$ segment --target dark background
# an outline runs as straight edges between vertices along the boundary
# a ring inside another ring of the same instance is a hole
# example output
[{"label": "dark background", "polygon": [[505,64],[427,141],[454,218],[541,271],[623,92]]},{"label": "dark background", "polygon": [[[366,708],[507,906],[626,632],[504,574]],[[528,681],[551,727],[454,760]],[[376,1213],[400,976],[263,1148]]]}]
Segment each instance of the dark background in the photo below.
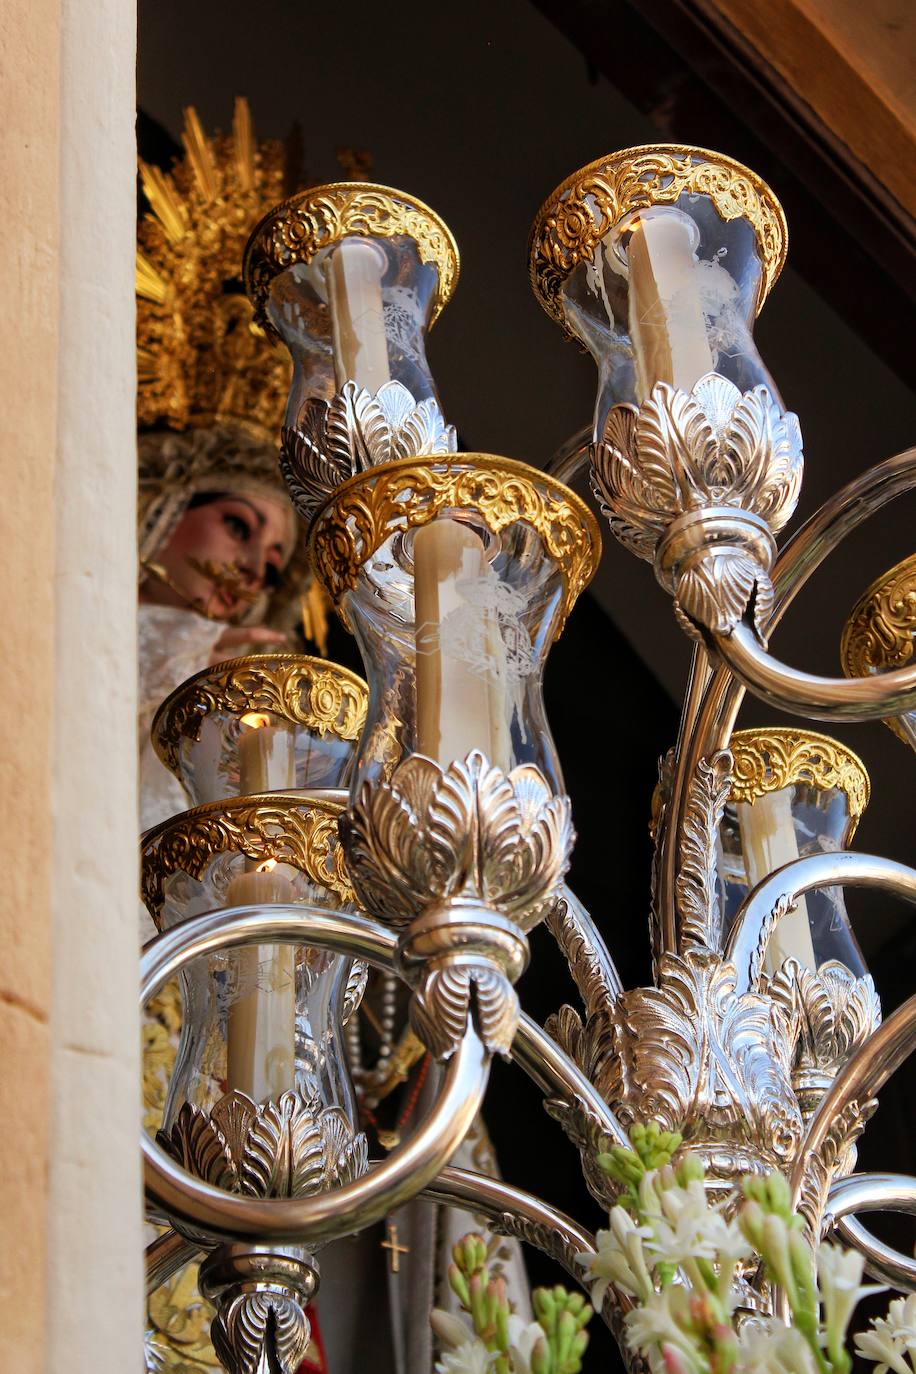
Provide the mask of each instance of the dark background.
[{"label": "dark background", "polygon": [[[740,158],[766,177],[786,206],[790,230],[790,262],[759,319],[756,340],[788,406],[798,412],[806,442],[805,486],[793,528],[833,491],[866,467],[906,447],[914,437],[912,257],[841,156],[789,113],[783,96],[685,18],[685,6],[609,0],[488,4],[309,5],[285,0],[141,0],[139,64],[140,152],[166,164],[185,104],[195,104],[206,129],[229,129],[235,95],[248,96],[258,136],[286,138],[298,122],[309,181],[340,179],[337,148],[368,149],[373,159],[372,179],[402,188],[434,206],[455,233],[463,258],[458,292],[430,338],[429,353],[445,411],[468,449],[502,453],[539,466],[591,419],[596,384],[592,361],[568,344],[536,303],[527,281],[526,235],[540,202],[574,169],[618,147],[661,140],[697,143]],[[546,685],[549,714],[571,795],[579,838],[571,884],[596,917],[628,984],[647,979],[648,845],[646,826],[657,758],[673,741],[690,650],[648,565],[636,561],[606,533],[603,566],[551,656]],[[834,674],[844,614],[871,579],[912,551],[913,497],[863,527],[812,580],[770,646],[799,668]],[[511,1181],[538,1191],[593,1225],[599,1221],[580,1183],[577,1159],[516,1069],[496,1068],[486,1112]],[[873,778],[873,801],[860,826],[857,847],[911,862],[913,756],[878,723],[851,728],[824,726],[861,753]],[[848,907],[888,1010],[910,993],[915,941],[909,911],[879,896],[851,894]],[[861,1151],[865,1167],[912,1169],[911,1112],[901,1083],[888,1093]],[[523,1003],[540,1020],[569,993],[565,971],[542,930],[533,936],[533,964],[522,984]],[[586,1369],[599,1369],[612,1344],[597,1329]],[[738,724],[776,723],[776,715],[749,701]],[[534,1260],[535,1278],[553,1281],[553,1272]],[[333,656],[352,658],[341,634]]]}]

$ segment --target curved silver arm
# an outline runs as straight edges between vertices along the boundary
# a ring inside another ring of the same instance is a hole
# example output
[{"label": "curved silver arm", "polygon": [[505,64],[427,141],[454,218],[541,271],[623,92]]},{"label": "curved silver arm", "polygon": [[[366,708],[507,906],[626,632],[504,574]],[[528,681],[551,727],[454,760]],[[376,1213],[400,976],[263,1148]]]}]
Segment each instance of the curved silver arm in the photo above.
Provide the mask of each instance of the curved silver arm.
[{"label": "curved silver arm", "polygon": [[774,604],[767,628],[774,628],[797,593],[823,561],[835,550],[846,537],[886,505],[916,487],[916,446],[883,461],[862,473],[828,499],[786,542],[773,568]]},{"label": "curved silver arm", "polygon": [[852,1214],[872,1210],[903,1212],[916,1216],[916,1178],[897,1174],[872,1173],[851,1175],[834,1181],[829,1191],[825,1219],[825,1226],[835,1226],[844,1241],[865,1256],[867,1269],[870,1275],[905,1291],[916,1292],[916,1259],[897,1251],[874,1237]]},{"label": "curved silver arm", "polygon": [[591,446],[593,438],[593,426],[587,426],[572,436],[557,449],[545,466],[545,471],[558,480],[568,485],[575,480],[581,470],[589,464]]},{"label": "curved silver arm", "polygon": [[[500,1180],[471,1171],[447,1167],[422,1191],[421,1196],[445,1205],[467,1208],[497,1221],[506,1216],[518,1224],[511,1233],[526,1240],[558,1260],[577,1281],[582,1281],[582,1267],[574,1263],[575,1255],[581,1252],[595,1252],[595,1237],[568,1216],[528,1193]],[[146,1247],[147,1292],[152,1292],[201,1253],[200,1245],[169,1229]]]},{"label": "curved silver arm", "polygon": [[847,1105],[854,1102],[864,1103],[875,1097],[887,1080],[916,1047],[916,994],[893,1012],[844,1065],[815,1111],[795,1160],[790,1181],[793,1207],[797,1208],[811,1160],[821,1151],[835,1122]]},{"label": "curved silver arm", "polygon": [[602,994],[613,1000],[624,990],[613,959],[593,918],[569,887],[564,885],[561,896],[566,909],[564,914],[551,914],[545,923],[567,960],[571,974],[588,1012],[594,1011],[595,985],[599,986]]},{"label": "curved silver arm", "polygon": [[[147,1136],[142,1141],[146,1189],[154,1204],[175,1220],[194,1227],[215,1239],[254,1238],[264,1244],[291,1242],[318,1244],[365,1228],[411,1198],[443,1168],[469,1130],[482,1103],[489,1072],[489,1055],[470,1024],[445,1070],[438,1098],[424,1123],[374,1171],[331,1192],[293,1199],[265,1199],[235,1196],[191,1176]],[[362,917],[292,904],[285,906],[231,908],[189,920],[145,946],[141,962],[141,1004],[147,1002],[163,983],[194,959],[218,949],[273,942],[308,943],[375,962],[386,962],[394,938]]]},{"label": "curved silver arm", "polygon": [[[773,630],[810,577],[846,537],[887,504],[916,487],[916,447],[881,462],[853,480],[822,505],[786,543],[773,568],[774,605],[766,625],[767,633]],[[677,772],[665,822],[672,832],[666,835],[666,852],[661,869],[658,899],[664,934],[672,939],[674,875],[679,837],[679,805],[690,779],[696,776],[700,760],[727,746],[746,689],[725,666],[719,666],[706,684],[699,708],[683,714],[681,728],[685,738],[678,746]]]},{"label": "curved silver arm", "polygon": [[146,1292],[148,1296],[203,1253],[200,1243],[191,1241],[170,1228],[148,1245],[145,1250],[146,1282]]},{"label": "curved silver arm", "polygon": [[[916,487],[916,447],[881,462],[853,480],[822,505],[787,542],[778,557],[773,570],[774,603],[765,627],[768,634],[776,628],[791,603],[813,574],[846,537],[886,505]],[[692,777],[700,758],[727,746],[730,733],[745,690],[726,667],[719,667],[710,682],[691,734],[685,773]]]},{"label": "curved silver arm", "polygon": [[[434,1202],[467,1209],[484,1215],[498,1225],[499,1233],[516,1236],[558,1261],[578,1284],[584,1283],[584,1269],[577,1261],[578,1254],[596,1251],[596,1237],[567,1215],[528,1193],[500,1180],[471,1171],[448,1167],[443,1170],[419,1195]],[[201,1253],[199,1245],[170,1230],[146,1247],[147,1293],[151,1293]],[[626,1308],[630,1305],[624,1295],[618,1295],[618,1304]]]},{"label": "curved silver arm", "polygon": [[214,953],[225,948],[273,942],[310,943],[349,957],[362,959],[385,969],[393,968],[397,937],[380,924],[364,916],[310,905],[292,904],[225,908],[188,919],[150,941],[143,949],[140,962],[141,984],[141,1003],[145,1003],[191,959]]},{"label": "curved silver arm", "polygon": [[751,626],[742,620],[730,634],[715,634],[713,638],[718,652],[733,674],[756,696],[782,711],[828,721],[838,720],[861,721],[897,715],[916,706],[916,665],[862,678],[829,678],[812,675],[783,664],[765,649]]},{"label": "curved silver arm", "polygon": [[600,1130],[621,1145],[629,1147],[629,1138],[614,1114],[582,1072],[564,1053],[551,1037],[529,1017],[522,1014],[511,1052],[513,1059],[548,1097],[557,1097],[573,1106],[580,1105],[594,1118]]},{"label": "curved silver arm", "polygon": [[475,1213],[481,1213],[498,1225],[498,1233],[515,1236],[547,1254],[561,1264],[577,1283],[584,1284],[584,1269],[575,1261],[579,1253],[596,1251],[596,1238],[568,1216],[521,1189],[480,1173],[448,1167],[423,1190],[422,1196],[436,1202],[468,1209]]},{"label": "curved silver arm", "polygon": [[736,967],[736,996],[756,987],[760,977],[766,945],[779,919],[788,912],[803,893],[821,887],[842,885],[874,888],[916,905],[916,870],[886,858],[853,852],[840,851],[807,856],[791,862],[770,875],[751,892],[738,912],[726,945],[725,955]]},{"label": "curved silver arm", "polygon": [[[309,943],[392,970],[397,938],[383,926],[365,917],[299,904],[287,906],[243,907],[217,911],[188,921],[158,937],[145,948],[141,961],[141,1002],[145,1002],[188,961],[224,948],[286,940]],[[629,1144],[624,1129],[587,1079],[547,1034],[528,1017],[522,1015],[511,1052],[513,1058],[549,1097],[557,1097],[573,1106],[578,1104],[594,1118],[600,1130],[621,1144]],[[216,1235],[234,1234],[233,1225],[219,1226],[218,1217],[226,1215],[225,1203],[234,1203],[233,1217],[252,1214],[237,1207],[288,1208],[305,1204],[240,1200],[190,1178],[148,1140],[143,1145],[146,1170],[163,1174],[150,1190],[153,1200],[167,1212]],[[472,1097],[483,1094],[487,1074],[483,1070],[483,1085],[463,1062],[460,1071],[454,1057],[450,1064],[443,1092],[451,1100],[448,1084],[450,1076],[475,1079]],[[359,1228],[350,1224],[310,1231],[310,1240]],[[288,1229],[275,1232],[273,1239],[291,1239],[299,1234],[299,1224],[288,1212]],[[452,1143],[434,1172],[441,1168],[469,1128],[472,1112],[457,1139],[449,1132]],[[241,1234],[252,1235],[265,1231],[266,1218],[244,1226]],[[199,1200],[202,1211],[184,1214],[180,1205]],[[431,1117],[420,1132],[428,1144],[433,1123]],[[357,1186],[351,1184],[331,1195],[339,1201],[342,1193]],[[444,1129],[443,1112],[437,1107],[438,1129]],[[461,1056],[475,1064],[472,1050]],[[204,1221],[204,1215],[213,1215],[213,1228]],[[467,1114],[463,1109],[459,1116],[463,1123]]]}]

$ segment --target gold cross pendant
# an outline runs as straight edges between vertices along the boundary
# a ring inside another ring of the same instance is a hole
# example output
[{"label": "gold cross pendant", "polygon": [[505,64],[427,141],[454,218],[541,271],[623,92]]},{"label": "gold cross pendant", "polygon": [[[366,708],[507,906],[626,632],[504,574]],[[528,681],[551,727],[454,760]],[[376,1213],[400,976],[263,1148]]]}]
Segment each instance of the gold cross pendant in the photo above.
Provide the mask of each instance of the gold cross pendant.
[{"label": "gold cross pendant", "polygon": [[381,1242],[381,1248],[389,1250],[389,1260],[390,1272],[398,1273],[400,1269],[400,1255],[409,1253],[409,1247],[398,1244],[398,1233],[396,1224],[389,1221],[387,1225],[387,1239]]}]

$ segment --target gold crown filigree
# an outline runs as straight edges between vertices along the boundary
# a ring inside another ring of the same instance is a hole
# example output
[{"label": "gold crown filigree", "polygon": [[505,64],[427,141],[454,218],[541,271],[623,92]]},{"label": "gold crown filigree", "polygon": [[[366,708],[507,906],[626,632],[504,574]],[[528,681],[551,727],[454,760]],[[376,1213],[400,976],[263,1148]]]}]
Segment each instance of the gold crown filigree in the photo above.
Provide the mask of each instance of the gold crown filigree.
[{"label": "gold crown filigree", "polygon": [[296,263],[309,263],[319,251],[351,235],[385,238],[404,236],[413,240],[421,262],[435,264],[438,276],[430,320],[431,328],[454,291],[461,265],[454,236],[438,215],[421,201],[398,190],[373,183],[346,182],[313,187],[272,208],[253,230],[244,255],[244,281],[258,320],[270,334],[274,332],[265,312],[271,281]]},{"label": "gold crown filigree", "polygon": [[819,790],[840,789],[847,797],[851,836],[868,803],[870,795],[870,779],[864,763],[852,750],[836,739],[808,730],[778,727],[739,730],[731,736],[730,748],[734,759],[730,795],[731,802],[754,802],[764,795],[792,785],[807,785]]},{"label": "gold crown filigree", "polygon": [[545,311],[567,329],[561,293],[564,282],[581,263],[590,261],[598,243],[630,211],[676,202],[684,192],[708,196],[722,220],[747,219],[755,233],[762,269],[757,301],[757,313],[780,273],[786,259],[788,232],[782,207],[769,187],[753,172],[728,156],[687,145],[647,145],[620,150],[585,166],[566,179],[542,205],[532,227],[529,244],[530,277],[533,290]]},{"label": "gold crown filigree", "polygon": [[252,309],[241,286],[241,258],[251,228],[269,207],[287,194],[284,147],[279,141],[255,142],[249,108],[245,99],[236,100],[231,134],[206,137],[194,108],[186,109],[182,140],[186,155],[167,173],[140,161],[140,176],[151,209],[139,224],[137,264],[138,423],[145,427],[164,425],[180,429],[237,418],[275,432],[283,413],[290,380],[290,361],[285,351],[275,347],[253,321]]}]

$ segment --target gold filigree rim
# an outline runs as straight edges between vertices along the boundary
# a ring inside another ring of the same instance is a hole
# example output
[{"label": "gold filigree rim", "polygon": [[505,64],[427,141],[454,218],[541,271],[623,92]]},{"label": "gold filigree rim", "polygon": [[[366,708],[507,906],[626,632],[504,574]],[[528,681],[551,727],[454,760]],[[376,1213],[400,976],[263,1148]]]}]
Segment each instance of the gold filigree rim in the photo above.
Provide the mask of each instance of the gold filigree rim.
[{"label": "gold filigree rim", "polygon": [[[689,183],[678,187],[676,195],[666,195],[667,188],[652,188],[635,176],[613,219],[601,230],[594,224],[590,231],[583,226],[580,245],[566,264],[545,260],[540,246],[551,233],[550,222],[576,185],[590,177],[619,174],[638,159],[653,156],[677,159],[692,158],[691,179],[706,167],[721,170],[745,180],[758,201],[758,213],[750,219],[760,251],[762,271],[756,306],[757,314],[784,267],[788,248],[788,229],[783,208],[772,190],[758,174],[725,154],[691,145],[671,144],[650,144],[631,147],[608,154],[582,167],[564,179],[546,199],[535,217],[529,237],[529,269],[532,288],[543,309],[568,332],[560,292],[563,283],[618,221],[632,210],[655,204],[670,204],[691,187]],[[709,195],[722,218],[738,218],[735,214],[723,215],[724,194],[705,188],[700,193]],[[765,215],[772,231],[772,243],[763,230]]]},{"label": "gold filigree rim", "polygon": [[[855,651],[853,639],[856,630],[862,628],[867,615],[871,610],[887,625],[876,603],[898,579],[911,573],[916,577],[916,553],[903,559],[874,580],[857,600],[844,625],[841,638],[840,655],[844,674],[849,677],[867,676],[870,672],[879,671],[899,666],[899,661],[889,659],[871,663]],[[888,625],[889,632],[893,635],[893,629]],[[913,636],[906,636],[911,642]]]},{"label": "gold filigree rim", "polygon": [[[895,615],[889,598],[896,585],[911,578],[916,589],[916,553],[906,557],[873,581],[857,601],[844,624],[840,645],[840,660],[843,672],[848,677],[866,676],[900,667],[912,660],[916,635],[916,616]],[[887,717],[885,722],[895,735],[912,748],[912,741],[898,717]]]},{"label": "gold filigree rim", "polygon": [[[271,335],[277,336],[265,313],[267,293],[270,281],[298,262],[308,262],[323,248],[350,235],[367,236],[358,221],[361,196],[372,196],[387,202],[392,225],[373,231],[379,237],[393,237],[400,234],[414,239],[422,262],[433,262],[437,269],[437,283],[430,320],[431,328],[454,293],[460,273],[460,256],[455,237],[442,218],[423,201],[396,188],[369,182],[330,182],[295,194],[274,207],[256,224],[249,237],[243,256],[242,272],[245,289],[253,303],[257,322]],[[335,211],[346,209],[350,214],[335,224],[325,217],[323,233],[311,247],[303,243],[298,254],[292,253],[287,262],[279,263],[266,250],[265,245],[275,224],[291,210],[316,210],[322,198],[332,204]],[[402,223],[405,210],[426,219],[435,248],[421,244]]]},{"label": "gold filigree rim", "polygon": [[[150,735],[156,753],[165,766],[181,780],[182,776],[178,750],[181,739],[198,740],[200,726],[207,715],[221,710],[235,716],[250,710],[262,710],[286,720],[299,728],[330,734],[343,739],[357,739],[365,719],[368,703],[368,684],[357,674],[340,664],[315,656],[290,653],[259,653],[228,659],[201,670],[184,681],[165,699],[156,712],[150,728]],[[330,718],[321,720],[305,711],[299,716],[284,708],[283,697],[267,705],[252,694],[237,708],[216,697],[220,684],[213,680],[237,672],[253,671],[276,672],[301,667],[304,681],[311,671],[337,678],[362,700],[359,727],[347,734],[335,728]]]},{"label": "gold filigree rim", "polygon": [[[833,788],[843,790],[848,801],[850,839],[869,801],[871,788],[869,775],[861,758],[844,743],[822,733],[785,727],[747,729],[733,732],[729,746],[735,763],[729,798],[730,802],[753,802],[765,795],[795,784],[812,786],[822,791]],[[761,757],[771,744],[779,749],[780,770],[774,770]],[[747,772],[739,777],[742,758]]]},{"label": "gold filigree rim", "polygon": [[[588,506],[575,492],[542,470],[513,459],[482,453],[464,453],[401,459],[367,468],[342,482],[315,515],[310,528],[309,547],[315,571],[345,622],[341,600],[355,585],[359,570],[394,531],[422,526],[448,508],[475,509],[495,535],[515,523],[527,523],[541,539],[546,551],[562,569],[565,592],[562,613],[555,637],[560,634],[578,596],[590,582],[600,562],[602,544],[598,521]],[[505,478],[505,485],[521,483],[542,507],[567,507],[578,524],[577,537],[561,546],[551,547],[548,519],[531,520],[531,511],[505,509],[500,519],[482,502],[449,502],[447,488],[399,503],[396,519],[379,522],[358,554],[352,547],[345,549],[333,533],[344,530],[346,522],[338,518],[350,499],[367,489],[374,495],[378,487],[395,492],[403,490],[405,474],[419,470],[444,476],[454,472],[453,492],[462,477],[480,473]]]},{"label": "gold filigree rim", "polygon": [[[317,789],[253,794],[205,803],[162,821],[140,836],[141,888],[144,902],[156,924],[165,896],[163,889],[164,880],[179,870],[200,879],[216,856],[223,853],[242,853],[257,861],[274,860],[297,868],[318,885],[326,886],[343,900],[352,903],[354,896],[344,862],[343,848],[337,833],[337,822],[346,805],[347,792],[334,788],[336,800]],[[252,838],[246,846],[228,832],[238,816],[272,819],[279,813],[300,813],[310,820],[316,818],[334,822],[334,842],[325,850],[325,859],[333,851],[336,858],[334,875],[319,871],[307,837],[303,851],[297,854],[285,835],[269,836],[248,828],[244,833]],[[167,861],[163,852],[170,838],[186,840]],[[197,831],[197,843],[193,850],[186,838]]]}]

